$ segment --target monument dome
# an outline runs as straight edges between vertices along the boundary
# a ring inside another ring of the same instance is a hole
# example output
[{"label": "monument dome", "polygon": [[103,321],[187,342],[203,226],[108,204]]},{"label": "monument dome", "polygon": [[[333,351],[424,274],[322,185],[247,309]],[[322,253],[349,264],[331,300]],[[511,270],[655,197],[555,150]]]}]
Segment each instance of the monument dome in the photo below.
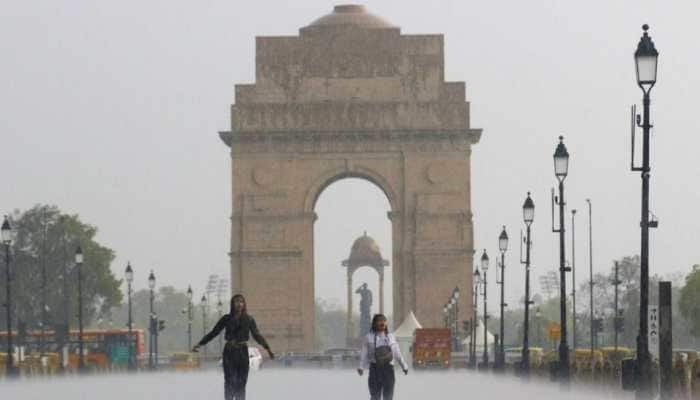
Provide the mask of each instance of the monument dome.
[{"label": "monument dome", "polygon": [[305,28],[332,26],[353,26],[367,29],[388,28],[397,28],[382,18],[368,12],[364,5],[338,5],[334,7],[333,12],[317,19]]}]

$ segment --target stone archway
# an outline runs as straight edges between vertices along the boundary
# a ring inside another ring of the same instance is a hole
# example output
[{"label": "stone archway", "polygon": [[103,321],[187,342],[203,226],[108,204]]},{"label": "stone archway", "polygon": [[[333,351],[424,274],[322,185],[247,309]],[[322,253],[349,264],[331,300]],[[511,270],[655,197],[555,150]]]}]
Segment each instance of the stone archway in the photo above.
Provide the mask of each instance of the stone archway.
[{"label": "stone archway", "polygon": [[471,277],[473,252],[470,174],[471,146],[478,141],[482,130],[470,128],[464,82],[444,82],[443,35],[402,35],[400,29],[369,13],[361,6],[336,6],[333,12],[300,29],[299,37],[256,37],[256,83],[236,85],[236,101],[231,110],[231,130],[219,134],[230,148],[232,160],[231,271],[232,290],[247,295],[249,307],[277,350],[311,350],[314,342],[314,275],[313,244],[314,205],[319,195],[330,183],[345,177],[359,177],[377,184],[386,194],[391,206],[393,253],[393,313],[397,326],[411,309],[426,326],[442,326],[441,305],[457,283],[464,294],[460,299],[461,320],[469,317],[471,310]]}]

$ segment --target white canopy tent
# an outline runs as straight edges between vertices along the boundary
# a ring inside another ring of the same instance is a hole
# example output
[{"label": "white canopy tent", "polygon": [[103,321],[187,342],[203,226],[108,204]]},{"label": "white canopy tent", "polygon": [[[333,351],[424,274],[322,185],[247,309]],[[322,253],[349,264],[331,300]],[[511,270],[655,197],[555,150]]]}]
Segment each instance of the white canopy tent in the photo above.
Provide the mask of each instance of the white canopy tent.
[{"label": "white canopy tent", "polygon": [[[475,345],[477,354],[482,354],[484,350],[484,328],[483,321],[479,321],[476,330],[475,340],[476,339]],[[495,342],[495,336],[488,331],[486,331],[488,347],[487,352],[493,353],[493,350]],[[465,350],[468,349],[471,341],[471,335],[468,335],[462,342],[463,347]]]},{"label": "white canopy tent", "polygon": [[397,340],[402,353],[407,362],[411,365],[412,361],[411,347],[414,339],[415,330],[422,328],[421,324],[417,320],[413,312],[410,310],[406,317],[399,327],[393,333]]}]

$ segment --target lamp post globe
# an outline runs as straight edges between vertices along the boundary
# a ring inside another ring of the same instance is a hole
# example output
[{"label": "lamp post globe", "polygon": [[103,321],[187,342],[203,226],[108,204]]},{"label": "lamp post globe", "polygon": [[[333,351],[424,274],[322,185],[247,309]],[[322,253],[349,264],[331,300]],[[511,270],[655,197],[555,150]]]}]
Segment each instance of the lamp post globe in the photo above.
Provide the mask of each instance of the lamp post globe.
[{"label": "lamp post globe", "polygon": [[12,240],[12,229],[7,216],[4,216],[4,220],[3,221],[1,229],[0,227],[2,243],[6,245],[10,244]]},{"label": "lamp post globe", "polygon": [[559,142],[556,148],[553,156],[554,162],[555,174],[557,178],[560,182],[564,180],[568,174],[569,154],[566,147],[563,142],[563,136],[559,136]]},{"label": "lamp post globe", "polygon": [[484,277],[486,274],[487,269],[488,271],[489,265],[489,258],[485,249],[484,248],[481,259],[481,268],[484,272]]},{"label": "lamp post globe", "polygon": [[528,227],[531,225],[534,220],[535,206],[533,200],[531,199],[530,192],[528,192],[527,197],[523,205],[523,219],[525,223]]},{"label": "lamp post globe", "polygon": [[129,262],[125,270],[125,278],[128,284],[131,284],[133,281],[133,270]]},{"label": "lamp post globe", "polygon": [[655,84],[657,79],[658,59],[659,53],[648,34],[649,26],[645,24],[642,26],[643,32],[634,55],[637,80],[638,85],[647,93]]},{"label": "lamp post globe", "polygon": [[151,271],[148,278],[148,283],[149,289],[153,290],[155,288],[156,284],[156,279],[153,270],[151,270]]},{"label": "lamp post globe", "polygon": [[499,249],[502,253],[507,251],[508,245],[508,235],[507,235],[505,226],[504,225],[501,234],[500,232],[498,244],[499,242]]}]

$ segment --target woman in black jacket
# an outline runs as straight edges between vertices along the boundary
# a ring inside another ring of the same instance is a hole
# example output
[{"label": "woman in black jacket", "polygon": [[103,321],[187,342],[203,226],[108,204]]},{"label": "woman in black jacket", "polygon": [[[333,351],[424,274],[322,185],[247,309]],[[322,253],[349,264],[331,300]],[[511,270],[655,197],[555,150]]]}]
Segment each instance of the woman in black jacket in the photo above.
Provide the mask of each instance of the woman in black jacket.
[{"label": "woman in black jacket", "polygon": [[263,336],[259,332],[254,318],[246,313],[246,301],[242,295],[238,294],[231,299],[231,311],[220,319],[211,331],[202,338],[192,351],[197,352],[200,346],[205,345],[213,339],[224,329],[226,342],[223,353],[223,366],[225,382],[225,400],[245,400],[246,387],[249,369],[249,359],[247,342],[251,335],[267,352],[272,360],[274,355]]}]

